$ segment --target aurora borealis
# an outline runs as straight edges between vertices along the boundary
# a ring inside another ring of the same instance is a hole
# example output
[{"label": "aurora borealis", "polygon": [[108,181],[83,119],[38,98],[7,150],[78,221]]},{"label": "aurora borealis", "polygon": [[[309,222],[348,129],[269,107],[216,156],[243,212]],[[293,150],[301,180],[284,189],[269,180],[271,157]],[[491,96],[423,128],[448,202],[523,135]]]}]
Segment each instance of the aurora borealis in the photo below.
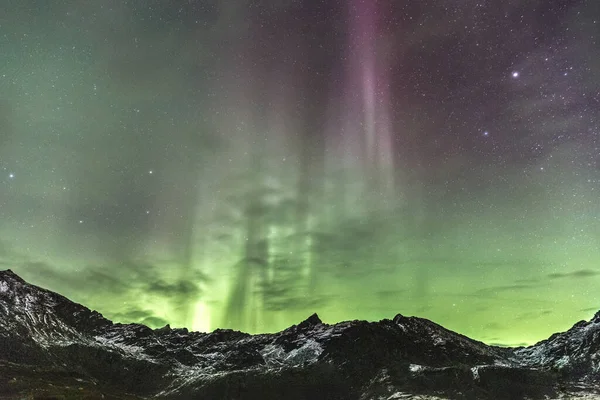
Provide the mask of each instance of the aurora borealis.
[{"label": "aurora borealis", "polygon": [[397,313],[424,317],[478,340],[509,345],[536,342],[600,310],[600,5],[592,1],[549,0],[367,1],[362,0],[62,1],[6,0],[0,9],[0,266],[122,322],[141,322],[157,328],[167,323],[199,330],[233,328],[253,332],[278,331],[317,312],[324,321],[391,318]]}]

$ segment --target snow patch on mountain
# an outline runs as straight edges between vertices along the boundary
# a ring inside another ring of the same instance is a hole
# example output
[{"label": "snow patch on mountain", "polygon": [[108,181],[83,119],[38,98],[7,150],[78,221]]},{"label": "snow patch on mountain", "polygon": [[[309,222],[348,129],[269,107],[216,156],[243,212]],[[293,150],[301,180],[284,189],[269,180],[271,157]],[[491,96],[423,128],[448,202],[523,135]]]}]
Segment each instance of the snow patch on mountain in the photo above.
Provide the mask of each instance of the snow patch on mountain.
[{"label": "snow patch on mountain", "polygon": [[481,366],[475,366],[471,368],[471,372],[474,380],[479,380],[480,378],[479,369],[480,371]]},{"label": "snow patch on mountain", "polygon": [[101,336],[94,336],[94,340],[99,344],[104,347],[114,350],[125,356],[154,363],[158,363],[158,361],[147,355],[142,347],[128,344],[121,342],[117,337],[116,341],[115,338],[108,338]]},{"label": "snow patch on mountain", "polygon": [[404,399],[409,400],[448,400],[448,398],[444,398],[436,396],[426,395],[417,395],[409,393],[403,392],[396,392],[389,396],[380,398],[382,400],[400,400]]},{"label": "snow patch on mountain", "polygon": [[173,395],[174,394],[186,387],[192,386],[200,382],[207,382],[207,381],[219,379],[229,374],[230,372],[217,371],[211,367],[200,367],[198,366],[188,367],[180,365],[180,366],[174,369],[170,374],[174,379],[169,386],[154,396],[156,398],[161,398]]},{"label": "snow patch on mountain", "polygon": [[515,361],[528,366],[539,365],[554,368],[560,370],[571,367],[577,364],[591,362],[594,373],[600,371],[600,322],[594,319],[588,322],[582,321],[573,326],[569,331],[562,333],[553,335],[548,339],[529,347],[514,349]]},{"label": "snow patch on mountain", "polygon": [[282,346],[273,344],[270,344],[266,346],[259,352],[263,358],[267,366],[272,367],[280,367],[284,366],[289,367],[301,366],[305,364],[311,363],[316,361],[323,351],[323,347],[316,341],[312,339],[308,339],[301,347],[286,352]]},{"label": "snow patch on mountain", "polygon": [[414,373],[418,373],[425,370],[426,368],[425,366],[414,364],[410,364],[409,367],[410,372]]}]

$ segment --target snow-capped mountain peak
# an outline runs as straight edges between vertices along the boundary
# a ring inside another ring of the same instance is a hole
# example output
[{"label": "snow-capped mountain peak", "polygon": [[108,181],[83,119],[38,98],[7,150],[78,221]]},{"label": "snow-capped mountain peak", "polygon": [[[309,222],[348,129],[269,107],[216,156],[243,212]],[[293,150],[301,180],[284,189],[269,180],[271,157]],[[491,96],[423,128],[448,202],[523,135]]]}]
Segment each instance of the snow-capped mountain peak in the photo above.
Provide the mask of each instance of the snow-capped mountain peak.
[{"label": "snow-capped mountain peak", "polygon": [[588,322],[584,321],[531,347],[510,349],[490,346],[446,329],[426,319],[396,315],[393,319],[376,322],[356,321],[326,324],[315,313],[299,324],[274,334],[251,335],[231,330],[220,330],[204,333],[166,327],[154,330],[139,324],[114,324],[98,313],[55,293],[27,283],[12,271],[0,271],[0,396],[19,398],[41,393],[47,396],[75,396],[124,398],[221,399],[346,399],[443,398],[464,399],[571,398],[594,394],[594,387],[600,385],[600,311]]}]

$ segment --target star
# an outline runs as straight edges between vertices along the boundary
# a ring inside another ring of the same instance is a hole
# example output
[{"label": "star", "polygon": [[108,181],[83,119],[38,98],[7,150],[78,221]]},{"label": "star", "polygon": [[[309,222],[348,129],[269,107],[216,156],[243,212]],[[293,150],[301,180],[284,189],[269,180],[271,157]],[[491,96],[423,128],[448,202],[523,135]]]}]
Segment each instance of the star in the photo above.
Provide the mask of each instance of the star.
[{"label": "star", "polygon": [[153,170],[149,170],[148,172],[151,176],[153,174]]},{"label": "star", "polygon": [[9,173],[9,178],[12,179],[15,177],[14,173]]},{"label": "star", "polygon": [[521,74],[517,71],[513,71],[515,72],[512,72],[512,77],[514,78],[518,78],[520,75]]},{"label": "star", "polygon": [[484,131],[483,134],[485,136],[489,136],[489,131]]}]

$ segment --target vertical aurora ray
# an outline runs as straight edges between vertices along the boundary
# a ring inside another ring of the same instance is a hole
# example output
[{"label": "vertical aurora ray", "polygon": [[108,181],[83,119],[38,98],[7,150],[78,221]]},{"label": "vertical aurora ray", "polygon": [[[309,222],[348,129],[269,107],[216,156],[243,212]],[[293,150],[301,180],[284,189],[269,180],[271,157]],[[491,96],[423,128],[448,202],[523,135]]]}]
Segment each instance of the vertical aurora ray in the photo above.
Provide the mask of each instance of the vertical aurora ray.
[{"label": "vertical aurora ray", "polygon": [[342,135],[355,136],[348,139],[355,148],[355,153],[364,167],[366,189],[377,198],[380,205],[393,203],[394,188],[393,163],[394,144],[391,139],[391,122],[389,113],[390,103],[390,82],[388,76],[388,56],[381,42],[382,34],[379,26],[378,3],[353,0],[348,3],[348,61],[345,87],[344,92],[347,96],[346,107],[341,118],[349,122],[347,130]]}]

